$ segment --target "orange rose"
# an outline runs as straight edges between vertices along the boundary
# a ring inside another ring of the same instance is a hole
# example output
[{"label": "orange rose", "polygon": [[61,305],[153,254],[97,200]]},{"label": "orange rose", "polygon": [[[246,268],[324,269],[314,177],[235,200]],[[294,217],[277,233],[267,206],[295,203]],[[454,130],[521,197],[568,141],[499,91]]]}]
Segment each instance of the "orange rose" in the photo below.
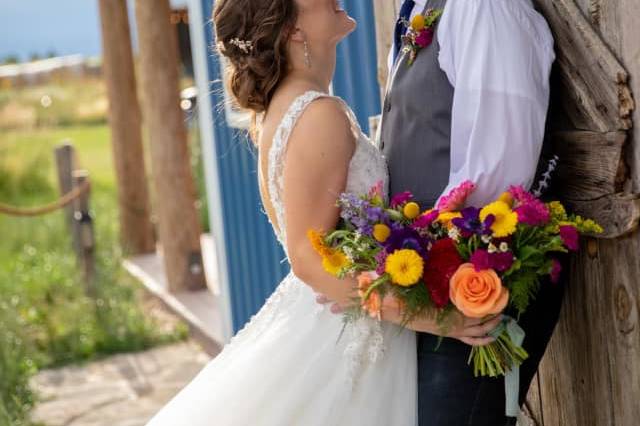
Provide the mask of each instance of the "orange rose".
[{"label": "orange rose", "polygon": [[378,292],[374,290],[371,292],[366,300],[363,299],[368,289],[376,278],[373,272],[362,272],[357,276],[358,288],[358,293],[362,301],[362,307],[371,317],[380,318],[380,314],[382,306],[382,301]]},{"label": "orange rose", "polygon": [[503,286],[500,278],[493,269],[489,269],[480,271],[476,271],[472,263],[465,263],[460,266],[451,278],[450,283],[450,298],[452,302],[462,313],[468,317],[477,318],[482,318],[488,315],[497,314],[504,310],[507,305],[509,298],[509,292],[507,288]]}]

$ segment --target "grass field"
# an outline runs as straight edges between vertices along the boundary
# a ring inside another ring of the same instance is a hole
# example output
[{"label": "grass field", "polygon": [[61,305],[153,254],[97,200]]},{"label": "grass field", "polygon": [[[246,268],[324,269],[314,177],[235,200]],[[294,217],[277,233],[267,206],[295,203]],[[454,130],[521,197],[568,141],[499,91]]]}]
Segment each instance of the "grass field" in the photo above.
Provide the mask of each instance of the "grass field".
[{"label": "grass field", "polygon": [[[144,314],[140,306],[140,286],[121,267],[122,252],[118,243],[118,229],[116,191],[108,129],[105,118],[94,117],[89,121],[77,119],[80,124],[73,124],[74,118],[62,110],[65,120],[49,117],[47,122],[56,126],[29,123],[26,127],[3,125],[2,116],[8,123],[6,105],[28,105],[28,99],[36,99],[42,94],[35,89],[22,94],[14,92],[17,101],[0,94],[0,202],[23,206],[33,206],[53,200],[58,196],[53,161],[53,148],[63,140],[69,139],[76,148],[80,167],[89,170],[92,183],[91,210],[95,223],[97,259],[97,296],[94,300],[85,296],[63,215],[59,212],[36,218],[19,218],[0,215],[0,425],[28,425],[28,413],[35,400],[29,389],[28,378],[39,369],[92,359],[118,352],[140,350],[186,337],[186,328],[182,325],[166,330]],[[94,86],[100,82],[88,81],[86,91],[100,97],[103,90]],[[77,82],[68,89],[73,93],[80,93]],[[65,93],[63,85],[56,88],[57,93]],[[194,166],[200,165],[196,157]],[[83,111],[80,106],[73,111]]]}]

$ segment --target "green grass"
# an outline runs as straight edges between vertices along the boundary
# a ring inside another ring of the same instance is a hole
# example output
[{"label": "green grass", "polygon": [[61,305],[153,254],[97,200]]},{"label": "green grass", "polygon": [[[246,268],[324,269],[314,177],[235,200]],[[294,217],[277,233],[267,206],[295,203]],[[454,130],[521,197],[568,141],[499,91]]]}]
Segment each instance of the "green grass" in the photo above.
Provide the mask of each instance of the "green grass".
[{"label": "green grass", "polygon": [[[58,198],[53,149],[65,139],[75,146],[78,167],[89,171],[92,184],[91,213],[94,219],[96,242],[97,295],[95,299],[86,296],[62,211],[31,219],[0,215],[0,425],[29,426],[28,413],[37,400],[29,387],[29,378],[40,369],[85,361],[120,352],[140,350],[187,337],[187,328],[182,324],[167,328],[145,315],[140,305],[141,286],[121,268],[121,261],[126,255],[120,249],[117,210],[117,192],[110,141],[110,131],[106,123],[104,86],[100,80],[64,82],[17,90],[0,91],[0,202],[26,207],[43,204]],[[208,229],[207,208],[204,195],[204,180],[197,129],[190,129],[190,137],[193,145],[191,162],[200,196],[200,211],[204,230]],[[51,107],[43,108],[40,101],[45,94],[52,98]]]},{"label": "green grass", "polygon": [[22,206],[34,206],[57,198],[52,148],[63,139],[70,139],[76,149],[80,166],[89,170],[92,182],[91,210],[95,221],[98,297],[94,300],[85,296],[82,279],[77,268],[63,214],[59,212],[36,218],[19,218],[0,215],[0,425],[26,425],[35,398],[28,386],[29,377],[40,369],[93,359],[113,353],[140,350],[186,337],[186,327],[181,325],[171,330],[162,330],[142,312],[139,303],[140,285],[121,268],[122,253],[118,241],[118,229],[116,191],[109,139],[109,131],[106,125],[81,126],[0,131],[0,201]]}]

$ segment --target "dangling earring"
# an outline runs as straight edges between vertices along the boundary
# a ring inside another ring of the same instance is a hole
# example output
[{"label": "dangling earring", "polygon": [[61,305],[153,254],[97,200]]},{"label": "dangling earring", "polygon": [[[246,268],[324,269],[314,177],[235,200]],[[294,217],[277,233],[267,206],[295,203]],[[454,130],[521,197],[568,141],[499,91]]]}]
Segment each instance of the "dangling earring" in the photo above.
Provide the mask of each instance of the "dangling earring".
[{"label": "dangling earring", "polygon": [[311,62],[309,50],[307,40],[306,42],[306,38],[304,41],[304,49],[305,63],[307,67],[307,68],[311,68]]}]

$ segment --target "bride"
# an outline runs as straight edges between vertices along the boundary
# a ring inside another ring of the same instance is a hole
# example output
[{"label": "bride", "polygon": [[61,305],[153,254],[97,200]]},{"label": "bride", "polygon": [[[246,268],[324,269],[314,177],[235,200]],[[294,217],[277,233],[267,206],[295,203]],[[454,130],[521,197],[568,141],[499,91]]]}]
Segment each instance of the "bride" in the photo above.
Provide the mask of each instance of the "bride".
[{"label": "bride", "polygon": [[[231,65],[230,88],[238,103],[258,116],[252,137],[259,149],[259,181],[264,206],[276,234],[288,257],[292,269],[264,306],[201,373],[150,421],[151,426],[241,426],[325,426],[329,425],[414,426],[417,422],[416,330],[437,333],[437,325],[430,319],[418,320],[405,329],[399,326],[401,315],[392,302],[383,309],[383,322],[368,318],[348,327],[341,339],[342,319],[315,302],[317,292],[344,307],[350,303],[356,279],[338,280],[322,270],[321,263],[305,236],[308,229],[332,229],[340,218],[335,199],[341,192],[366,193],[378,180],[389,185],[385,159],[361,131],[351,110],[342,100],[327,94],[334,73],[337,43],[355,29],[355,22],[341,9],[337,0],[219,0],[213,13],[219,52],[227,57]],[[497,322],[481,324],[462,318],[460,325],[450,330],[449,336],[480,345],[489,342],[483,337]]]}]

